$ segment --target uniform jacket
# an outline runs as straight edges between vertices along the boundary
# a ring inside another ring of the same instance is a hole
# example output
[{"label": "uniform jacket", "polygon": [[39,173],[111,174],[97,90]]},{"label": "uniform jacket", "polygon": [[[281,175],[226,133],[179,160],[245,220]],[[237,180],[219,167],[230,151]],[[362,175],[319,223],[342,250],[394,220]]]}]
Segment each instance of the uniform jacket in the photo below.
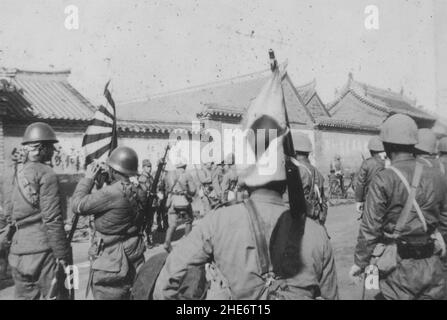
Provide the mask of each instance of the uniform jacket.
[{"label": "uniform jacket", "polygon": [[[96,230],[103,234],[114,235],[130,235],[138,233],[139,223],[137,215],[137,208],[136,204],[132,203],[126,195],[126,183],[120,181],[116,181],[110,185],[106,185],[96,192],[90,193],[94,183],[94,179],[82,178],[78,184],[73,195],[72,202],[72,208],[74,213],[82,215],[94,215],[94,222]],[[141,192],[139,194],[136,187],[135,195],[140,203],[144,203],[146,198]]]},{"label": "uniform jacket", "polygon": [[354,186],[355,194],[355,198],[356,202],[363,202],[365,201],[369,186],[374,176],[385,168],[385,163],[379,156],[375,156],[367,159],[363,161],[359,170],[357,174],[357,179],[356,177]]},{"label": "uniform jacket", "polygon": [[144,172],[138,177],[138,181],[140,185],[143,189],[144,191],[149,192],[153,182],[153,177],[145,172]]},{"label": "uniform jacket", "polygon": [[[441,161],[441,160],[435,157],[436,156],[426,155],[419,155],[418,157],[417,155],[417,160],[426,166],[437,169],[438,170],[444,175],[447,168]],[[444,171],[444,173],[441,172]]]},{"label": "uniform jacket", "polygon": [[[38,199],[38,204],[34,207],[26,201],[19,191],[17,182],[13,175],[7,185],[5,201],[5,214],[8,220],[14,222],[18,222],[18,227],[11,244],[11,253],[18,255],[45,252],[43,251],[52,250],[55,257],[62,259],[69,259],[70,255],[70,250],[65,231],[61,208],[58,179],[52,168],[47,165],[37,162],[27,162],[19,170],[18,175],[19,179],[25,179],[30,183],[31,189],[23,189],[26,197],[31,199],[30,193],[36,193],[35,198]],[[23,223],[23,227],[19,226]]]},{"label": "uniform jacket", "polygon": [[[314,219],[318,219],[322,222],[326,221],[327,211],[327,199],[324,193],[324,178],[322,174],[311,164],[309,160],[300,159],[295,161],[295,164],[298,165],[304,193],[305,197],[309,204],[307,211],[308,217]],[[315,189],[315,185],[316,185],[320,195],[323,209],[313,206],[314,203],[318,202],[318,195]],[[289,204],[288,198],[289,198],[287,189],[283,196],[284,201]]]},{"label": "uniform jacket", "polygon": [[[175,207],[183,207],[188,206],[192,199],[195,195],[197,190],[196,185],[190,173],[185,171],[181,173],[177,171],[170,171],[164,178],[164,186],[167,197],[166,208]],[[186,194],[179,194],[184,193]]]},{"label": "uniform jacket", "polygon": [[202,168],[202,169],[197,171],[197,176],[199,180],[199,183],[204,187],[204,191],[208,196],[212,191],[213,195],[219,195],[221,187],[220,186],[219,177],[216,171],[216,169],[211,169]]},{"label": "uniform jacket", "polygon": [[[372,252],[377,243],[381,241],[385,233],[392,234],[397,221],[408,197],[408,192],[398,176],[390,169],[385,169],[375,176],[370,186],[366,199],[365,207],[360,227],[355,254],[355,263],[362,268],[369,264]],[[429,232],[437,228],[445,238],[447,228],[447,213],[445,207],[446,187],[437,170],[428,167],[424,167],[416,194],[416,200],[420,207],[426,220]],[[402,172],[410,185],[412,180],[416,162],[415,158],[410,155],[402,155],[392,161],[392,165]],[[426,234],[416,212],[413,209],[401,236],[421,236]]]},{"label": "uniform jacket", "polygon": [[[254,239],[250,231],[249,218],[244,203],[217,209],[213,214],[205,216],[193,229],[191,233],[178,244],[168,257],[157,281],[154,293],[154,299],[176,299],[181,283],[186,271],[191,266],[203,265],[214,260],[222,274],[225,276],[236,299],[254,299],[259,292],[260,286],[264,285],[264,281],[258,278],[254,273],[259,273]],[[302,259],[303,267],[297,275],[287,280],[287,284],[297,296],[305,298],[315,298],[319,291],[322,297],[328,299],[336,299],[338,295],[337,280],[333,252],[324,228],[308,218],[306,222],[304,235],[302,241]],[[280,193],[265,189],[258,189],[251,194],[255,207],[265,227],[268,243],[277,220],[289,209],[284,205]]]},{"label": "uniform jacket", "polygon": [[144,260],[144,245],[141,234],[141,227],[143,220],[143,216],[137,204],[146,202],[146,194],[145,192],[129,183],[122,181],[116,181],[110,185],[106,185],[94,193],[90,193],[95,180],[88,178],[81,179],[76,188],[72,199],[73,211],[75,214],[86,215],[94,215],[95,235],[95,239],[100,238],[104,240],[104,249],[95,260],[92,266],[93,269],[107,272],[114,272],[125,275],[128,271],[128,265],[127,261],[134,262]]},{"label": "uniform jacket", "polygon": [[235,168],[234,167],[230,167],[228,171],[223,175],[222,180],[221,186],[222,194],[222,198],[224,198],[226,192],[232,190],[234,191],[234,188],[236,188],[238,181],[238,176]]}]

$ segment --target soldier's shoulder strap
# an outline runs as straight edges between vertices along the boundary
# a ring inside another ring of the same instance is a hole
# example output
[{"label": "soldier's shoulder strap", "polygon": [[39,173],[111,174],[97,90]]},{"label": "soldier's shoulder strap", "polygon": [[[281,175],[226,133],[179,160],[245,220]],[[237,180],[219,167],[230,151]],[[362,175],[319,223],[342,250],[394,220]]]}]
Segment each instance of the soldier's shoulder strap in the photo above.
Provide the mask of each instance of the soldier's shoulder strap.
[{"label": "soldier's shoulder strap", "polygon": [[214,207],[213,211],[214,211],[220,208],[227,207],[242,203],[245,201],[241,200],[238,200],[234,199],[232,200],[220,203]]},{"label": "soldier's shoulder strap", "polygon": [[423,170],[423,164],[417,161],[416,161],[411,187],[407,180],[401,171],[393,166],[388,167],[395,172],[400,179],[404,185],[408,192],[408,197],[406,202],[397,222],[396,221],[395,233],[398,235],[402,230],[404,226],[408,219],[408,216],[414,205],[414,207],[423,226],[424,231],[427,231],[427,226],[425,218],[419,205],[416,200],[416,191],[418,187],[422,174]]},{"label": "soldier's shoulder strap", "polygon": [[22,170],[16,170],[14,177],[14,182],[17,186],[18,191],[25,202],[32,207],[36,209],[39,207],[39,190],[36,188],[37,184],[35,183],[31,183],[24,175]]},{"label": "soldier's shoulder strap", "polygon": [[250,198],[244,202],[248,214],[250,225],[250,231],[254,238],[256,245],[256,249],[259,267],[260,267],[261,275],[265,274],[269,272],[270,262],[270,258],[268,245],[265,236],[265,230],[263,230],[262,225],[255,207],[253,202]]},{"label": "soldier's shoulder strap", "polygon": [[295,158],[291,158],[292,163],[296,165],[297,167],[305,169],[309,174],[310,175],[312,175],[312,173],[310,169],[305,165],[301,163],[297,160]]}]

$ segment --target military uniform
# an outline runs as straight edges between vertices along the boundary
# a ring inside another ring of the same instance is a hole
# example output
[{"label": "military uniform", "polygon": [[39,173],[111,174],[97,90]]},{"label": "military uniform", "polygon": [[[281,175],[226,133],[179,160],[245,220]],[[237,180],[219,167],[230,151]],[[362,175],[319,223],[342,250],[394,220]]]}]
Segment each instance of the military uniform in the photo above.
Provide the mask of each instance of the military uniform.
[{"label": "military uniform", "polygon": [[418,155],[416,159],[421,163],[424,165],[437,170],[443,175],[445,175],[446,169],[445,165],[434,155]]},{"label": "military uniform", "polygon": [[[379,242],[388,241],[385,233],[392,234],[407,198],[408,193],[402,181],[391,169],[385,169],[377,174],[372,182],[367,195],[365,208],[360,228],[355,254],[355,264],[363,268],[369,265],[374,248]],[[385,299],[441,299],[444,294],[444,280],[441,260],[438,255],[433,254],[427,258],[415,259],[398,259],[397,267],[385,279],[381,279],[380,284],[382,294]],[[446,189],[436,170],[426,167],[423,170],[416,196],[417,201],[425,218],[430,233],[437,229],[446,237],[447,214],[444,210]],[[401,155],[392,160],[392,165],[403,173],[407,181],[411,181],[415,169],[416,161],[411,155]],[[410,241],[428,235],[422,230],[422,225],[414,211],[401,236]]]},{"label": "military uniform", "polygon": [[47,297],[49,288],[58,268],[56,259],[61,259],[67,262],[71,260],[70,247],[64,229],[59,191],[59,186],[57,176],[49,166],[38,162],[26,162],[18,171],[16,178],[11,179],[5,200],[5,212],[8,220],[12,222],[17,228],[12,240],[10,251],[9,260],[15,284],[15,299],[37,299]]},{"label": "military uniform", "polygon": [[83,178],[78,184],[72,199],[74,213],[82,215],[94,215],[94,223],[95,227],[94,244],[90,250],[93,260],[92,268],[93,272],[92,281],[92,291],[94,299],[103,300],[121,300],[130,298],[130,291],[137,269],[144,261],[144,252],[145,248],[141,228],[143,216],[138,207],[138,202],[144,201],[143,195],[139,194],[136,188],[129,182],[117,181],[91,194],[90,193],[94,183],[93,179]]},{"label": "military uniform", "polygon": [[[143,192],[145,192],[148,197],[153,183],[153,177],[149,174],[151,173],[143,172],[138,177],[138,183]],[[154,218],[154,216],[150,216],[152,217],[147,217],[147,222],[146,229],[145,231],[147,236],[151,235]],[[153,206],[155,209],[156,205],[155,200]],[[153,209],[152,214],[156,213]]]},{"label": "military uniform", "polygon": [[111,184],[103,186],[100,190],[91,193],[94,183],[94,177],[86,177],[80,180],[74,192],[72,200],[73,212],[80,215],[94,215],[95,233],[93,237],[93,243],[89,253],[91,261],[91,286],[94,299],[103,300],[124,300],[130,298],[130,291],[138,269],[144,262],[144,253],[145,247],[141,227],[144,220],[144,210],[148,194],[130,182],[129,177],[137,174],[138,162],[138,156],[133,149],[126,147],[119,147],[114,150],[107,160],[107,164],[111,169]]},{"label": "military uniform", "polygon": [[355,196],[355,202],[365,202],[369,186],[371,183],[373,178],[380,172],[385,169],[385,163],[377,153],[376,155],[364,160],[361,165],[354,184]]},{"label": "military uniform", "polygon": [[[324,177],[310,162],[307,158],[300,158],[300,160],[293,159],[293,162],[299,169],[301,179],[304,193],[307,204],[307,208],[306,213],[308,217],[322,224],[326,222],[328,208],[327,204],[327,200],[324,194]],[[287,190],[283,196],[285,203],[289,204],[289,195]]]},{"label": "military uniform", "polygon": [[[254,299],[265,284],[262,279],[255,275],[259,272],[255,247],[255,242],[250,232],[250,225],[246,209],[243,204],[237,204],[232,206],[219,208],[211,215],[206,216],[194,229],[189,236],[179,243],[169,256],[156,284],[154,294],[154,299],[177,299],[179,292],[179,287],[189,267],[203,265],[214,260],[220,271],[228,282],[234,299]],[[286,280],[291,299],[311,299],[320,296],[326,299],[338,299],[338,291],[333,252],[324,228],[311,220],[306,220],[305,230],[301,245],[301,258],[302,266],[299,272],[291,278]],[[254,190],[250,197],[265,227],[267,240],[269,240],[279,218],[289,211],[279,193],[268,189],[261,189]]]},{"label": "military uniform", "polygon": [[230,167],[224,174],[222,178],[221,189],[222,198],[222,202],[224,203],[230,200],[239,198],[238,194],[240,193],[238,189],[238,176],[235,168],[234,167]]},{"label": "military uniform", "polygon": [[203,210],[202,215],[206,215],[211,210],[219,203],[221,192],[220,194],[219,176],[218,172],[214,169],[203,168],[197,171],[197,175],[202,189],[201,196]]},{"label": "military uniform", "polygon": [[191,204],[191,198],[196,194],[196,186],[191,175],[187,172],[179,173],[172,171],[165,176],[164,182],[168,195],[166,206],[168,211],[168,221],[169,227],[176,227],[181,220],[186,224],[192,225],[193,220],[193,216]]}]

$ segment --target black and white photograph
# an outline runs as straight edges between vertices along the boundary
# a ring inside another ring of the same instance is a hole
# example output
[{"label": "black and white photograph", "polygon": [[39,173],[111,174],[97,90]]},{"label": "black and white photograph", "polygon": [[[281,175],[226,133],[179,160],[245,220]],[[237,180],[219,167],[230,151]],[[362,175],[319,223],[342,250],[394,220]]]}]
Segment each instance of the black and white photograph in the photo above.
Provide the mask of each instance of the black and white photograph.
[{"label": "black and white photograph", "polygon": [[[166,306],[167,314],[203,317],[240,315],[261,317],[279,314],[281,308],[270,300],[447,300],[447,0],[87,0],[0,0],[0,300],[178,300]],[[252,300],[247,303],[225,300]]]}]

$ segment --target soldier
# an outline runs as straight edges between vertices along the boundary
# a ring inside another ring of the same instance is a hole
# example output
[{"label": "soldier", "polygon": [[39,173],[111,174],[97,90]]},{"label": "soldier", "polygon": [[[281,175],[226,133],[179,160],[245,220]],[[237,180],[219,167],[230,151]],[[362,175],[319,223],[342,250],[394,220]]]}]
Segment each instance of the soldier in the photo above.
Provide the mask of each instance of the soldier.
[{"label": "soldier", "polygon": [[129,181],[129,177],[137,175],[138,163],[138,156],[133,149],[126,147],[119,147],[112,152],[106,163],[108,167],[111,184],[104,186],[95,192],[91,193],[96,178],[101,169],[101,165],[96,162],[90,164],[87,168],[84,178],[78,183],[72,199],[73,213],[83,215],[94,215],[95,232],[93,244],[89,251],[92,260],[91,275],[88,285],[92,287],[93,296],[95,300],[129,300],[131,287],[138,269],[144,262],[144,253],[145,247],[141,227],[144,217],[144,205],[146,201],[146,194]]},{"label": "soldier", "polygon": [[377,265],[381,274],[380,285],[381,294],[375,298],[394,299],[441,299],[444,295],[444,279],[440,255],[445,254],[445,244],[440,234],[446,235],[445,195],[447,191],[443,182],[436,170],[422,165],[413,155],[414,146],[419,142],[416,122],[406,115],[396,114],[387,119],[382,126],[380,136],[387,154],[391,161],[391,166],[380,172],[374,177],[367,194],[365,208],[360,227],[357,245],[355,251],[355,265],[351,268],[350,275],[354,277],[360,275],[363,269],[372,263]]},{"label": "soldier", "polygon": [[340,180],[339,181],[341,191],[344,193],[344,171],[341,159],[341,156],[337,154],[338,155],[335,155],[333,160],[330,164],[330,173],[334,175],[336,179]]},{"label": "soldier", "polygon": [[165,184],[167,171],[163,168],[159,181],[157,188],[158,195],[157,193],[156,208],[156,215],[157,213],[156,219],[157,231],[160,232],[166,231],[168,226],[166,206],[167,197]]},{"label": "soldier", "polygon": [[[144,159],[142,163],[142,167],[143,171],[138,178],[138,182],[143,191],[149,196],[149,193],[153,182],[153,178],[151,174],[152,172],[152,164],[149,159]],[[152,232],[153,222],[155,217],[146,217],[147,220],[145,233],[146,237],[146,243],[149,248],[153,246],[152,236]],[[155,208],[150,212],[155,213]],[[155,202],[154,205],[155,207]]]},{"label": "soldier", "polygon": [[220,195],[219,191],[220,189],[218,173],[212,162],[206,162],[201,169],[196,171],[197,175],[200,185],[200,190],[199,194],[201,198],[203,210],[202,213],[203,217],[205,215],[218,204],[220,199]]},{"label": "soldier", "polygon": [[[17,169],[8,187],[5,204],[5,210],[6,220],[16,228],[10,249],[9,261],[15,284],[15,299],[26,299],[53,298],[48,296],[52,281],[61,265],[65,268],[71,261],[71,251],[64,228],[59,191],[58,179],[51,167],[46,164],[52,158],[54,151],[54,145],[58,141],[52,128],[46,123],[36,122],[26,128],[22,143],[25,155],[25,160],[22,167]],[[57,298],[66,298],[67,292],[60,291]]]},{"label": "soldier", "polygon": [[[279,134],[277,143],[270,142],[265,153],[279,164],[267,172],[259,172],[260,163],[246,165],[240,176],[241,181],[250,191],[250,199],[246,202],[218,208],[212,214],[205,216],[186,238],[181,241],[169,255],[156,283],[154,293],[154,299],[175,299],[179,297],[183,280],[188,270],[192,267],[204,266],[209,262],[222,280],[225,298],[240,299],[256,299],[277,294],[288,299],[312,299],[319,296],[328,299],[336,299],[338,295],[333,252],[324,228],[312,220],[294,219],[281,198],[286,186],[286,176],[283,162],[282,139],[285,135]],[[251,128],[264,121],[277,124],[271,116],[264,115],[260,122],[251,119],[264,112],[283,113],[284,107],[279,72],[275,72],[275,76],[263,88],[258,98],[254,100],[247,113],[245,121],[247,128]],[[285,249],[284,242],[288,242],[288,255],[281,255]],[[256,148],[256,141],[254,146],[250,144],[250,149],[254,155]],[[270,254],[275,258],[269,259],[267,249],[271,247]],[[294,267],[287,270],[283,269],[283,264]],[[300,227],[296,224],[298,220],[306,225]],[[303,235],[297,230],[304,226]],[[275,97],[271,97],[269,90],[273,90]],[[215,292],[215,297],[223,298]],[[211,299],[209,290],[207,298]],[[282,236],[291,237],[286,239]]]},{"label": "soldier", "polygon": [[361,165],[354,184],[356,207],[357,212],[361,215],[363,211],[365,201],[369,186],[372,180],[377,173],[382,171],[385,167],[385,161],[381,157],[381,153],[384,152],[383,144],[379,137],[372,137],[369,141],[368,146],[371,156],[370,158],[364,160]]},{"label": "soldier", "polygon": [[440,160],[436,156],[437,151],[436,150],[436,146],[437,140],[436,136],[433,131],[429,129],[424,128],[418,130],[418,142],[415,146],[415,151],[416,159],[428,167],[435,168],[440,171],[442,170]]},{"label": "soldier", "polygon": [[[295,131],[292,136],[295,150],[295,158],[293,162],[299,169],[305,197],[308,206],[306,211],[308,217],[316,221],[322,225],[324,225],[327,217],[327,212],[328,208],[327,204],[327,200],[324,194],[324,176],[309,162],[309,155],[312,151],[312,144],[307,135]],[[288,203],[288,193],[285,191],[283,199]]]},{"label": "soldier", "polygon": [[224,173],[222,179],[221,187],[222,197],[222,204],[228,201],[237,200],[239,191],[238,184],[238,177],[236,169],[234,166],[235,159],[234,154],[230,154],[225,162]]},{"label": "soldier", "polygon": [[182,220],[185,224],[185,236],[191,232],[193,220],[193,214],[191,204],[192,198],[196,193],[196,186],[190,174],[186,170],[186,164],[182,162],[176,163],[176,170],[167,175],[165,180],[165,184],[168,196],[166,207],[168,211],[168,227],[164,245],[164,249],[169,252],[172,250],[171,243],[172,237],[178,225]]}]

